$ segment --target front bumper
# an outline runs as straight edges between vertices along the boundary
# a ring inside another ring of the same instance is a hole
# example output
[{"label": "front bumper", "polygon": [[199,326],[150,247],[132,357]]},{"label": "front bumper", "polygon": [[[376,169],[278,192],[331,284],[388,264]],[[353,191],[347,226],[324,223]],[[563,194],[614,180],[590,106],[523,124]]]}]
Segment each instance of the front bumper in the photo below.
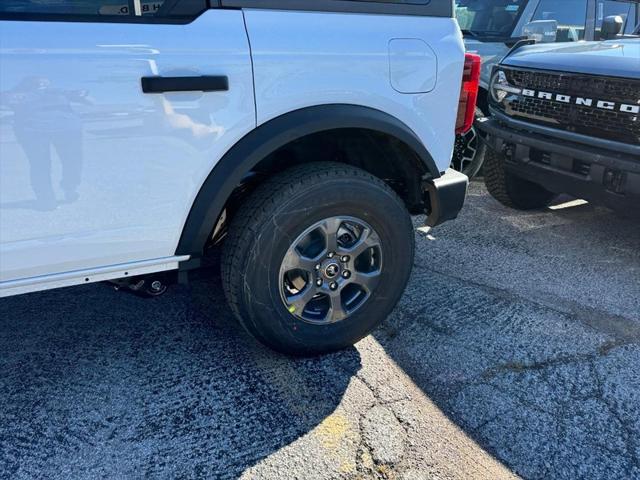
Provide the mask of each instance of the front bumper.
[{"label": "front bumper", "polygon": [[[555,193],[566,193],[615,208],[640,207],[640,156],[628,151],[636,147],[622,143],[618,149],[615,142],[607,142],[606,146],[589,145],[582,141],[580,134],[572,138],[555,138],[552,128],[544,131],[537,129],[525,130],[520,121],[513,121],[502,115],[484,118],[476,124],[486,135],[485,141],[489,147],[505,155],[507,159],[505,163],[507,169],[515,175],[533,182]],[[565,137],[568,132],[562,132]]]},{"label": "front bumper", "polygon": [[428,196],[426,225],[430,227],[434,227],[446,221],[456,219],[464,204],[466,196],[469,180],[467,176],[453,169],[448,169],[440,178],[428,180],[423,187]]}]

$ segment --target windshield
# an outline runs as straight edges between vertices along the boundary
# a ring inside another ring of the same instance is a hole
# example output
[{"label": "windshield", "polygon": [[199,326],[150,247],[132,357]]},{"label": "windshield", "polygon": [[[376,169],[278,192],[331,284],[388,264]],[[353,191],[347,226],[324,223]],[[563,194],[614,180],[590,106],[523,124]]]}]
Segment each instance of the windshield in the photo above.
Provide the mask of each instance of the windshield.
[{"label": "windshield", "polygon": [[489,36],[510,37],[517,21],[528,0],[456,0],[456,16],[463,33],[473,36]]}]

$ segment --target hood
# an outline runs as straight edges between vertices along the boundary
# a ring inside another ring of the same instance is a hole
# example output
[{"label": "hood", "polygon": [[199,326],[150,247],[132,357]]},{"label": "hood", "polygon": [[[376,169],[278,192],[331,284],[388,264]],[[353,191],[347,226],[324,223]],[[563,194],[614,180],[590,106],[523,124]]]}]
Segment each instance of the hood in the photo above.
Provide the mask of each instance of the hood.
[{"label": "hood", "polygon": [[502,61],[502,64],[510,66],[567,72],[640,79],[640,38],[629,38],[597,42],[579,42],[568,44],[540,44],[522,47]]}]

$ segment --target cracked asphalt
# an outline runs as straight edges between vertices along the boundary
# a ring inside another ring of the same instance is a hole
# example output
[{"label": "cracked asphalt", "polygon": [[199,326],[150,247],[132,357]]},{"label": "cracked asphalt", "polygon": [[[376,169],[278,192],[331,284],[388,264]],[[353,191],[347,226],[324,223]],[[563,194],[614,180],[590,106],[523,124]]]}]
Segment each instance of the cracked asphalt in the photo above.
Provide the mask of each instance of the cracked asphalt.
[{"label": "cracked asphalt", "polygon": [[317,358],[291,359],[267,351],[242,333],[225,305],[215,267],[196,273],[189,286],[177,286],[161,298],[147,300],[113,290],[103,283],[0,300],[0,478],[101,478],[384,479],[613,478],[640,478],[640,215],[615,213],[588,205],[531,213],[511,211],[492,201],[480,183],[473,183],[462,217],[429,233],[417,233],[416,267],[407,291],[397,309],[374,334],[347,351]]}]

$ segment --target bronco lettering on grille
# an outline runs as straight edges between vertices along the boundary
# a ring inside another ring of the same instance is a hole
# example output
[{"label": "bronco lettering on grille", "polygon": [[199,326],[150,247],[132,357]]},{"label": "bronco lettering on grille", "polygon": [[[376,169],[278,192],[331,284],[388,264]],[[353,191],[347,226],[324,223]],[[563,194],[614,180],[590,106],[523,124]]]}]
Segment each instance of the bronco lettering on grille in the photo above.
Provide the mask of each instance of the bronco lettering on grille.
[{"label": "bronco lettering on grille", "polygon": [[[640,99],[636,105],[623,103],[619,103],[605,100],[559,94],[550,92],[540,91],[525,88],[521,90],[523,96],[554,101],[559,102],[591,107],[594,106],[599,109],[618,111],[631,114],[640,114]],[[638,121],[637,117],[632,120]]]}]

